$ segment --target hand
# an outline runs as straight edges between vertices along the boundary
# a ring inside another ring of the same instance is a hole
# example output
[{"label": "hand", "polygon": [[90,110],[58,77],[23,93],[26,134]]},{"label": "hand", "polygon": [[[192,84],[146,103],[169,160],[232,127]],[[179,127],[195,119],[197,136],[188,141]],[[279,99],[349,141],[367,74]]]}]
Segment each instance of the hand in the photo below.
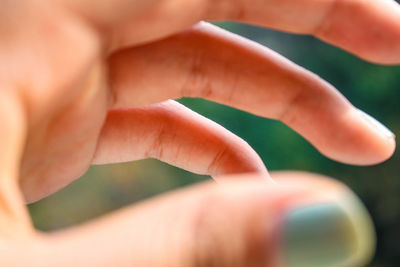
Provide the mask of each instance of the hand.
[{"label": "hand", "polygon": [[[67,265],[74,256],[83,266],[89,263],[146,266],[185,266],[200,265],[235,266],[229,261],[241,256],[245,266],[246,252],[234,256],[237,249],[225,239],[232,234],[222,226],[217,212],[208,211],[211,203],[224,210],[230,210],[246,220],[233,219],[232,231],[239,231],[259,210],[278,210],[282,214],[300,203],[323,203],[324,197],[298,184],[282,186],[270,185],[257,195],[249,192],[260,186],[259,182],[243,181],[234,182],[240,185],[221,189],[205,186],[159,201],[132,208],[97,223],[49,237],[39,237],[32,229],[23,206],[24,199],[31,202],[51,194],[80,176],[92,164],[103,164],[153,157],[198,173],[209,174],[222,181],[227,179],[225,174],[257,172],[260,181],[270,177],[258,156],[245,142],[228,131],[171,100],[183,96],[202,97],[243,109],[262,116],[281,120],[300,133],[328,157],[348,163],[364,165],[384,161],[394,152],[394,137],[378,124],[369,121],[330,85],[314,75],[265,48],[206,23],[194,24],[203,19],[230,19],[258,24],[287,31],[312,34],[368,60],[386,64],[400,62],[400,48],[396,45],[400,38],[399,6],[391,0],[378,2],[342,1],[316,3],[310,0],[282,3],[258,1],[249,4],[244,1],[226,2],[165,0],[161,1],[78,1],[5,1],[0,14],[0,62],[0,120],[2,127],[0,135],[0,170],[3,175],[1,228],[7,238],[31,237],[34,244],[41,243],[46,249],[38,249],[39,256],[46,252],[48,260],[59,260]],[[194,244],[180,233],[167,238],[176,246],[195,247],[185,255],[157,253],[164,248],[162,238],[152,237],[151,229],[160,229],[160,233],[168,233],[167,228],[149,228],[147,220],[159,222],[168,219],[172,210],[177,210],[176,216],[183,216],[191,235],[195,224],[206,231],[204,244]],[[157,246],[143,251],[143,240],[125,240],[118,235],[139,235],[156,240],[147,244]],[[272,261],[273,256],[257,253],[248,260],[255,265]],[[244,248],[256,247],[255,251],[267,248],[257,240],[251,240]],[[243,209],[236,208],[231,195],[242,196]],[[337,192],[340,186],[328,182],[329,186],[322,186],[322,191]],[[200,219],[209,213],[213,226],[202,226]],[[207,243],[213,233],[222,240],[213,247]],[[96,252],[89,249],[88,242],[103,242]],[[213,253],[224,247],[220,259],[214,259]],[[286,205],[278,205],[282,199],[294,199]],[[359,219],[348,213],[353,224]],[[310,179],[291,174],[300,181]],[[178,206],[183,198],[188,206]],[[357,233],[354,240],[359,241],[362,235]],[[9,255],[13,255],[13,246],[9,246]],[[28,254],[36,250],[29,245]],[[374,24],[374,28],[358,26]],[[136,226],[134,232],[127,224]],[[209,195],[213,201],[204,200]]]}]

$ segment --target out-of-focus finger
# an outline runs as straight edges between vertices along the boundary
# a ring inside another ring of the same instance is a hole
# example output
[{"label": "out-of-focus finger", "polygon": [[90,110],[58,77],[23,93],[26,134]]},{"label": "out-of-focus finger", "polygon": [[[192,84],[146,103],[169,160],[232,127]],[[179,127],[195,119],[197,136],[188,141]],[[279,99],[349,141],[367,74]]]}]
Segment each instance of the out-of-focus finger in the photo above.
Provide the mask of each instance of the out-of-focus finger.
[{"label": "out-of-focus finger", "polygon": [[215,1],[197,0],[193,1],[181,0],[162,0],[142,1],[134,0],[72,1],[58,0],[69,6],[72,6],[95,22],[112,30],[112,42],[117,46],[125,46],[150,41],[176,33],[202,20],[232,20],[241,21],[290,32],[310,34],[370,61],[387,64],[400,64],[400,48],[398,44],[400,40],[400,8],[396,1],[390,0],[299,0],[262,0],[248,1],[244,0],[230,1]]},{"label": "out-of-focus finger", "polygon": [[44,249],[37,258],[45,258],[49,266],[172,266],[176,267],[207,266],[231,267],[252,266],[363,266],[370,258],[374,248],[374,235],[369,217],[359,200],[344,186],[322,177],[314,178],[304,174],[298,176],[292,173],[292,180],[297,181],[292,185],[268,184],[264,182],[256,182],[257,178],[246,175],[235,178],[225,178],[230,181],[221,186],[206,184],[189,188],[157,198],[74,228],[57,232],[43,239]]}]

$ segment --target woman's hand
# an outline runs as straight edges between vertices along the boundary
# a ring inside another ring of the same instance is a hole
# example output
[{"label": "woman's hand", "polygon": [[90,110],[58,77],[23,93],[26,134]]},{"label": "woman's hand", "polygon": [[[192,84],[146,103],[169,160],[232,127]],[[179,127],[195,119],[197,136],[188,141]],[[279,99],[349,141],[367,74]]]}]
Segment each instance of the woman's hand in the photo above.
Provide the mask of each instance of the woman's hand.
[{"label": "woman's hand", "polygon": [[[311,197],[314,191],[299,185],[273,185],[261,160],[245,142],[222,127],[171,100],[182,97],[201,97],[236,107],[266,117],[280,120],[296,130],[327,156],[336,160],[359,165],[378,163],[388,158],[395,148],[394,136],[385,128],[356,109],[332,86],[318,77],[266,48],[206,23],[200,20],[237,20],[297,33],[311,34],[373,62],[391,64],[400,63],[400,7],[392,0],[371,1],[353,0],[320,1],[308,0],[263,1],[147,0],[66,0],[48,1],[40,0],[20,1],[4,0],[0,12],[0,148],[0,172],[2,178],[0,210],[1,230],[6,240],[30,236],[44,247],[17,242],[16,248],[7,245],[11,255],[26,245],[30,251],[51,252],[58,256],[46,256],[68,265],[72,256],[82,266],[107,264],[145,266],[234,266],[230,259],[234,255],[215,252],[224,247],[230,251],[230,242],[212,244],[213,233],[224,240],[231,237],[243,241],[242,248],[271,248],[271,255],[278,255],[272,249],[275,243],[245,242],[239,234],[242,225],[252,218],[260,223],[264,218],[253,217],[263,209],[269,212],[268,221],[277,214],[283,214],[297,203],[323,202],[323,196]],[[267,186],[258,196],[249,192],[260,186],[260,182],[238,181],[236,186],[217,189],[210,185],[192,189],[168,198],[175,200],[157,201],[124,211],[100,222],[39,242],[31,226],[23,204],[37,200],[58,190],[83,174],[91,164],[102,164],[135,160],[152,157],[194,172],[211,175],[221,181],[227,180],[227,174],[244,173],[258,173],[258,179]],[[202,216],[215,201],[218,211],[211,209],[211,225],[204,226],[208,234],[198,248],[191,235],[182,243],[177,231],[178,244],[174,241],[175,236],[164,227],[156,228],[159,233],[152,233],[148,220],[164,225],[163,220],[171,220],[170,210],[176,211],[190,230],[203,231]],[[172,253],[171,262],[157,252],[170,248],[169,241],[179,253],[189,248],[187,263]],[[255,265],[271,261],[273,256],[254,253],[245,257]],[[217,213],[230,209],[241,216],[232,217],[232,229],[223,226],[227,224]],[[244,206],[237,210],[232,198],[236,194],[243,197]],[[192,264],[191,252],[204,254]],[[88,242],[97,243],[97,238],[102,245],[95,251]],[[204,208],[195,208],[211,195],[212,203],[207,200]],[[188,199],[188,206],[176,206],[177,201]],[[131,220],[140,221],[134,231],[130,230]],[[347,213],[353,226],[359,218]],[[285,198],[292,199],[288,205],[277,205]],[[330,186],[323,186],[320,190],[337,192]],[[355,233],[354,240],[360,241],[361,233]],[[142,232],[141,240],[131,238]],[[268,240],[275,230],[264,235]],[[156,255],[143,258],[144,252]],[[218,263],[218,256],[228,258]],[[14,256],[10,261],[24,260]],[[277,202],[268,194],[277,195]],[[157,250],[151,248],[153,239]],[[311,183],[320,183],[313,178]]]}]

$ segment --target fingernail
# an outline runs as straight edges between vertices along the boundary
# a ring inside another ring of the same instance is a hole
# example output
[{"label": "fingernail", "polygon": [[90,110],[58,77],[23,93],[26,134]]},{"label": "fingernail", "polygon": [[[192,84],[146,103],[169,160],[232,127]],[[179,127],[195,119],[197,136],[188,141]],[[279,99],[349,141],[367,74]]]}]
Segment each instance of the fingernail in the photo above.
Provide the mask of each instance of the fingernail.
[{"label": "fingernail", "polygon": [[389,129],[374,118],[368,114],[361,110],[358,110],[361,116],[368,124],[382,135],[385,137],[390,138],[395,138],[395,134],[391,131]]},{"label": "fingernail", "polygon": [[347,266],[363,266],[370,258],[374,251],[375,237],[371,221],[365,210],[358,200],[353,199],[342,205],[337,203],[319,204],[314,205],[295,210],[289,213],[285,219],[284,228],[283,240],[284,262],[285,266],[294,267],[304,267]]}]

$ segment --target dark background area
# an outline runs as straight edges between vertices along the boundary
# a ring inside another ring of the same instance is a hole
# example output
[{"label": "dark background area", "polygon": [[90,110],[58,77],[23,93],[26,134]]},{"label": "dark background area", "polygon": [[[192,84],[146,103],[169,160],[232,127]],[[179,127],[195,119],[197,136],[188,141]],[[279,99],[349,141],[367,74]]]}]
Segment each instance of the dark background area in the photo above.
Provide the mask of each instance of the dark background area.
[{"label": "dark background area", "polygon": [[[355,167],[334,162],[324,157],[292,130],[278,122],[262,118],[224,106],[199,99],[182,99],[180,102],[219,123],[244,139],[258,152],[270,170],[280,170],[285,169],[310,171],[334,177],[344,182],[356,192],[367,206],[375,223],[378,239],[377,253],[371,266],[400,266],[400,155],[397,151],[393,158],[386,162],[377,166],[365,167]],[[76,224],[163,192],[201,181],[209,178],[189,173],[153,160],[145,160],[140,162],[92,167],[83,177],[60,192],[29,206],[35,224],[40,230],[53,230]],[[314,72],[334,85],[356,106],[375,117],[389,127],[396,134],[400,134],[400,67],[379,66],[365,62],[347,53],[307,36],[291,35],[240,24],[224,23],[221,26],[268,46],[297,63]]]}]

